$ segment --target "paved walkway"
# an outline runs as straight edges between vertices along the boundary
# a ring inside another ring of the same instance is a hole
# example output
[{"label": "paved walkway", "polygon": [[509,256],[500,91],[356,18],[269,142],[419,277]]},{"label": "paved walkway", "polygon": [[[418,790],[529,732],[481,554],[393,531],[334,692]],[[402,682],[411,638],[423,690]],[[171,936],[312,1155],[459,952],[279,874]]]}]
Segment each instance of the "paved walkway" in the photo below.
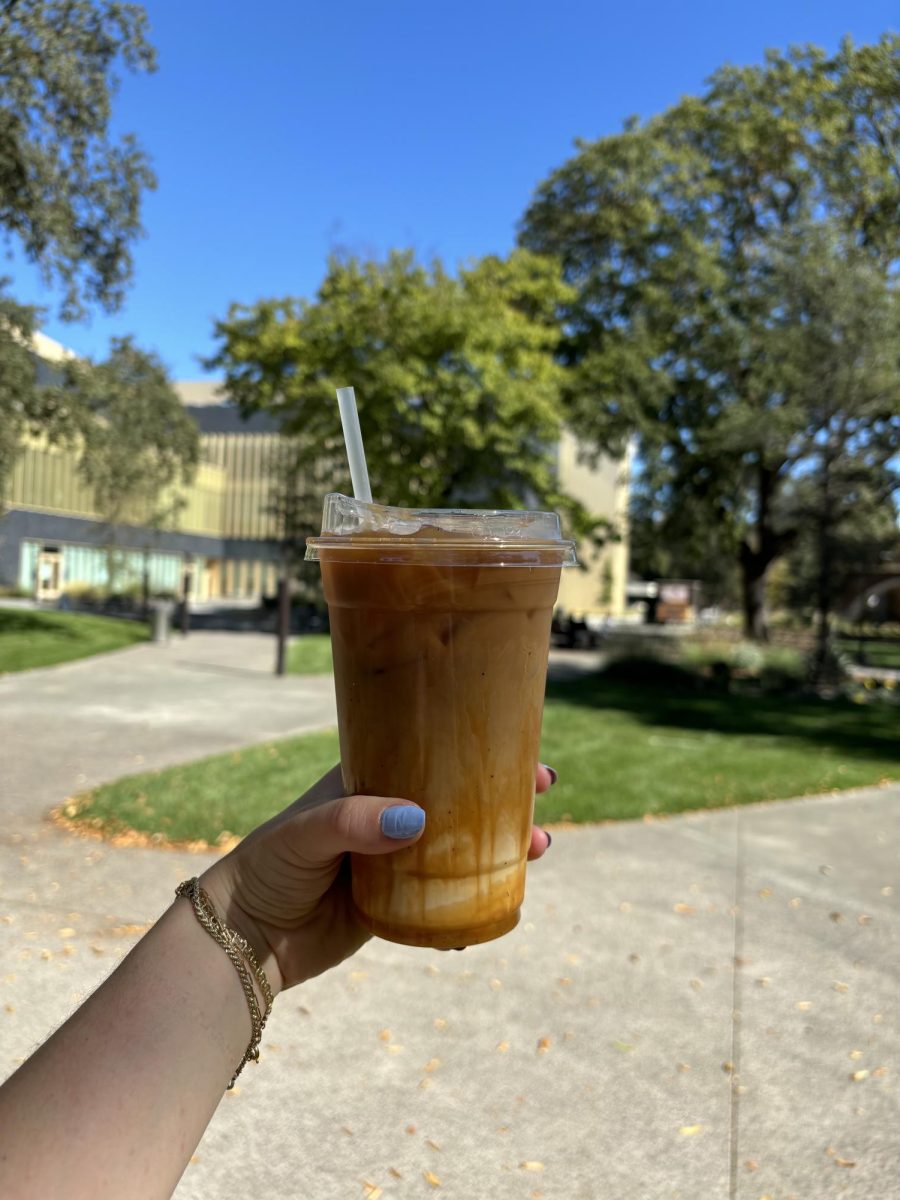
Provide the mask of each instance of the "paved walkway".
[{"label": "paved walkway", "polygon": [[[900,926],[900,787],[640,823],[557,830],[551,855],[532,868],[522,925],[505,939],[452,956],[372,942],[350,963],[278,1000],[259,1065],[244,1072],[239,1093],[227,1096],[177,1191],[179,1200],[265,1194],[275,1200],[345,1200],[381,1188],[385,1200],[439,1195],[452,1200],[660,1200],[898,1198]],[[166,906],[175,884],[206,861],[180,852],[117,849],[60,833],[41,816],[68,793],[107,778],[333,722],[333,701],[328,681],[271,678],[271,639],[206,633],[164,648],[144,646],[87,662],[0,680],[0,1075],[12,1069],[115,964],[143,927]]]}]

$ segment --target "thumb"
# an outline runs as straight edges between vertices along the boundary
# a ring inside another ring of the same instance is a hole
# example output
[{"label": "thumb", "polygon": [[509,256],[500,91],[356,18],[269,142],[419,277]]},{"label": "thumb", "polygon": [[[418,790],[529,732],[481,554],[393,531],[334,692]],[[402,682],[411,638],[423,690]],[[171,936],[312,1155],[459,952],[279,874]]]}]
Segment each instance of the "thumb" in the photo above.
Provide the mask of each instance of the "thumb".
[{"label": "thumb", "polygon": [[411,844],[421,835],[425,824],[425,810],[410,802],[396,799],[363,795],[350,795],[307,810],[300,816],[303,823],[302,841],[304,858],[311,863],[325,863],[347,852],[370,854],[385,854]]}]

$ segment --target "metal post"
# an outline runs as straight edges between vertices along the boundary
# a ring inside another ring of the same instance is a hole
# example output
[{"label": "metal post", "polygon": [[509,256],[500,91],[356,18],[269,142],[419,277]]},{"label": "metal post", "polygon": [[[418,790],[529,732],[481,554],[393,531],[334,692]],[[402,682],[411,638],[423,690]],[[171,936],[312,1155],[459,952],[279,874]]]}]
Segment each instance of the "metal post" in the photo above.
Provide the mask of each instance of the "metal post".
[{"label": "metal post", "polygon": [[183,573],[182,582],[182,596],[180,612],[180,629],[182,636],[188,636],[190,621],[189,602],[191,587],[191,571],[188,567]]},{"label": "metal post", "polygon": [[290,588],[288,576],[284,573],[278,581],[277,639],[276,675],[283,676],[286,672],[287,649],[290,635],[290,620],[291,616],[290,603]]}]

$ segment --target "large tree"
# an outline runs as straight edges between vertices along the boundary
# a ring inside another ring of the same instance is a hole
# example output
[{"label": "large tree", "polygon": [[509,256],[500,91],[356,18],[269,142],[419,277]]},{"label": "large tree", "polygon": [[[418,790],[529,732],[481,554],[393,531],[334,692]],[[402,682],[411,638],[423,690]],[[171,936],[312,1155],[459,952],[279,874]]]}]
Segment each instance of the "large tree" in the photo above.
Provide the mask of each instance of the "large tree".
[{"label": "large tree", "polygon": [[80,445],[79,471],[93,493],[95,505],[106,527],[110,590],[114,590],[117,532],[122,524],[137,524],[153,529],[174,522],[183,502],[178,486],[190,483],[198,460],[199,438],[197,427],[186,412],[159,359],[126,339],[114,339],[107,359],[100,363],[74,360],[66,365],[64,383],[56,391],[76,410]]},{"label": "large tree", "polygon": [[64,314],[80,316],[86,304],[117,308],[132,271],[130,244],[141,231],[139,210],[142,192],[155,183],[145,155],[131,134],[116,138],[110,131],[112,104],[118,85],[117,70],[120,63],[130,70],[153,70],[155,54],[146,39],[146,14],[141,6],[100,0],[6,0],[0,4],[0,229],[39,266],[48,283],[61,285]]},{"label": "large tree", "polygon": [[[112,310],[119,306],[132,272],[131,244],[141,231],[139,209],[142,192],[156,182],[144,154],[132,135],[116,138],[110,131],[111,106],[118,86],[118,65],[134,71],[154,69],[154,54],[146,39],[146,16],[141,6],[97,0],[3,0],[0,4],[0,235],[38,266],[47,284],[61,287],[61,312],[68,317],[80,316],[94,304]],[[9,474],[24,435],[33,431],[52,437],[72,432],[71,412],[56,407],[61,394],[42,390],[28,347],[39,312],[16,303],[9,294],[7,279],[0,286],[0,515],[7,490]]]},{"label": "large tree", "polygon": [[821,228],[797,231],[791,253],[774,263],[774,283],[784,298],[773,333],[772,354],[779,364],[784,389],[793,396],[795,433],[789,446],[795,467],[784,490],[782,519],[797,531],[799,555],[794,556],[803,580],[802,564],[815,563],[807,600],[817,615],[817,669],[824,673],[830,660],[830,627],[835,598],[843,591],[849,573],[877,564],[877,553],[898,543],[896,495],[900,490],[900,289],[858,248],[843,244]]},{"label": "large tree", "polygon": [[315,300],[282,299],[235,307],[216,326],[219,348],[206,366],[224,371],[226,390],[246,413],[262,409],[275,414],[294,440],[296,472],[315,469],[344,488],[348,483],[334,387],[352,385],[358,390],[361,422],[374,496],[383,502],[424,507],[466,504],[511,507],[541,503],[564,509],[583,533],[588,516],[558,489],[553,452],[561,430],[560,368],[553,359],[559,336],[555,313],[571,299],[555,262],[520,250],[506,260],[488,257],[450,276],[438,262],[426,268],[407,253],[393,252],[384,262],[333,259]]},{"label": "large tree", "polygon": [[560,356],[570,368],[568,392],[572,421],[598,448],[614,447],[632,432],[639,435],[642,460],[660,481],[659,501],[676,520],[678,508],[691,509],[700,522],[715,523],[718,541],[733,544],[741,567],[746,629],[751,636],[766,637],[765,584],[769,568],[794,542],[797,531],[782,524],[783,491],[798,463],[795,437],[807,429],[807,407],[785,375],[778,348],[783,341],[785,293],[776,283],[776,267],[790,252],[798,230],[827,226],[887,280],[900,252],[900,38],[885,36],[877,45],[855,48],[848,40],[834,57],[812,47],[768,55],[763,66],[719,70],[702,96],[687,99],[644,124],[633,121],[618,135],[579,145],[577,154],[542,184],[523,221],[521,239],[528,248],[558,256],[578,297],[560,313],[566,334]]}]

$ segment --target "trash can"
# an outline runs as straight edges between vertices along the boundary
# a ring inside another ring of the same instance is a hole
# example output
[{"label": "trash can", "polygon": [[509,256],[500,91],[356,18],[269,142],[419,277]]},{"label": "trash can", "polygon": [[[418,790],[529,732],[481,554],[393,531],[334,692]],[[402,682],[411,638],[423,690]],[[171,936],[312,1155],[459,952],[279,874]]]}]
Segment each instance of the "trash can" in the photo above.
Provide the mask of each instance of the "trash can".
[{"label": "trash can", "polygon": [[167,642],[169,638],[171,618],[174,606],[169,600],[151,601],[150,606],[151,613],[152,641],[156,643]]}]

